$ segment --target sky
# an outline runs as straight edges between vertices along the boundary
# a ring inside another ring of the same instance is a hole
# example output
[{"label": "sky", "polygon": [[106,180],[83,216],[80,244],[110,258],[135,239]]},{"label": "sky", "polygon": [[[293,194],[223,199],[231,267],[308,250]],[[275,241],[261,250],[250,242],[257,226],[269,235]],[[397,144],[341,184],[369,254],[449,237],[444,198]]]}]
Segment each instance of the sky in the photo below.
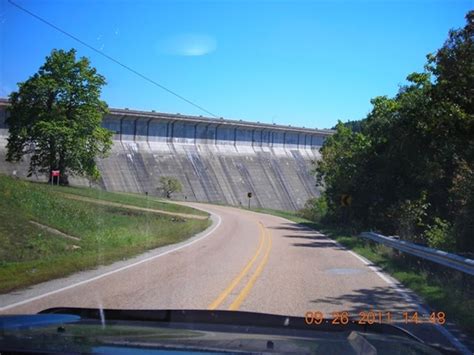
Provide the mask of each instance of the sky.
[{"label": "sky", "polygon": [[[464,27],[464,15],[474,7],[474,0],[393,0],[257,1],[245,0],[201,1],[197,0],[181,1],[74,1],[11,0],[100,51],[219,117],[314,128],[330,128],[338,122],[364,118],[371,109],[370,98],[382,95],[394,96],[409,73],[423,70],[427,54],[435,51],[443,45],[450,29]],[[152,84],[15,7],[7,0],[0,0],[0,97],[5,97],[36,72],[52,49],[77,49],[78,56],[88,57],[98,72],[106,77],[107,84],[102,91],[102,98],[111,107],[208,116],[208,114]]]}]

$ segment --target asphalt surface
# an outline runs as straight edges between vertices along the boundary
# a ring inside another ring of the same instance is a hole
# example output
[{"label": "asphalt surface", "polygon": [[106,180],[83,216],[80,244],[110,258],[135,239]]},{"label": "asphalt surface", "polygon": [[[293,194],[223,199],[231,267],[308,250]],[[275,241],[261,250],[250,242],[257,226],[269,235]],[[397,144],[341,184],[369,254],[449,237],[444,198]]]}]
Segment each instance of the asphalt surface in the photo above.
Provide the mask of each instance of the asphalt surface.
[{"label": "asphalt surface", "polygon": [[[282,218],[229,207],[190,203],[186,205],[207,209],[214,214],[214,223],[211,229],[192,240],[176,246],[169,246],[130,261],[126,261],[63,279],[49,282],[7,295],[0,295],[0,314],[34,313],[52,307],[91,307],[141,309],[228,309],[280,314],[304,317],[309,312],[319,312],[330,321],[343,322],[346,315],[352,320],[368,320],[361,312],[370,318],[374,315],[377,321],[396,323],[406,327],[423,339],[446,345],[451,345],[442,327],[428,324],[429,315],[424,313],[413,296],[359,257],[318,232],[310,230]],[[415,324],[413,312],[419,312],[419,321],[425,324]],[[407,316],[410,324],[404,324]]]}]

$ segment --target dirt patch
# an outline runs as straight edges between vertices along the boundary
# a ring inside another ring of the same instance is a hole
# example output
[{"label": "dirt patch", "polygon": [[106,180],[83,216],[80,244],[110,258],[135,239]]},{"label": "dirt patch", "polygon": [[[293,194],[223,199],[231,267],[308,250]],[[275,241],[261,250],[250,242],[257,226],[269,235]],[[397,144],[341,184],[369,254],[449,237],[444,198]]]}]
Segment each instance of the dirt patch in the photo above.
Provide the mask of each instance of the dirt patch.
[{"label": "dirt patch", "polygon": [[83,201],[102,205],[118,207],[131,210],[135,210],[139,211],[150,212],[164,215],[168,215],[178,217],[193,219],[204,220],[208,219],[208,216],[202,216],[189,214],[172,212],[161,210],[141,207],[130,205],[123,204],[109,201],[100,200],[92,198],[81,196],[64,193],[60,192],[59,194],[63,195],[65,198]]},{"label": "dirt patch", "polygon": [[80,238],[69,235],[62,232],[58,230],[35,221],[30,220],[29,223],[30,223],[55,235],[56,235],[73,240],[78,241],[80,241]]}]

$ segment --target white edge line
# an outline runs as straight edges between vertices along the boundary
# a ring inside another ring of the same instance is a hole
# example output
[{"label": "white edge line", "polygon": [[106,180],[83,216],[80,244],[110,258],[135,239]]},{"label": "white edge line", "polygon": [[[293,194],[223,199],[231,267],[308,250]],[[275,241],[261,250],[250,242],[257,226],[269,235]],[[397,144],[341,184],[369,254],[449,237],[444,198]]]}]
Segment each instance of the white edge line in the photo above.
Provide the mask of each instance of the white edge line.
[{"label": "white edge line", "polygon": [[83,281],[54,290],[19,302],[14,303],[0,308],[0,312],[19,306],[24,304],[29,303],[60,292],[85,284],[102,278],[121,271],[134,267],[138,265],[158,258],[189,246],[206,238],[214,232],[220,225],[222,221],[221,217],[217,214],[207,210],[203,208],[197,208],[211,214],[212,216],[217,217],[217,222],[215,226],[210,230],[202,236],[197,239],[175,248],[136,262],[119,268],[102,274]]}]

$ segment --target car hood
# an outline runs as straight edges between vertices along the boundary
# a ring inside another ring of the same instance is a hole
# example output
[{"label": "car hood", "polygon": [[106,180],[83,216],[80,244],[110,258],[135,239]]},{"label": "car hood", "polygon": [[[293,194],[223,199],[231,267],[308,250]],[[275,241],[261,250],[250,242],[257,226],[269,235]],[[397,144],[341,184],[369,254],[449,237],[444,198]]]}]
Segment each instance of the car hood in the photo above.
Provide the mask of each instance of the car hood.
[{"label": "car hood", "polygon": [[113,353],[117,354],[149,352],[182,353],[188,352],[209,353],[277,353],[324,354],[332,353],[357,354],[397,354],[406,353],[429,354],[438,353],[436,349],[429,347],[402,329],[389,325],[381,325],[370,327],[351,324],[344,326],[336,326],[326,323],[316,327],[307,325],[301,317],[289,317],[249,312],[186,310],[112,310],[69,308],[56,308],[44,311],[36,315],[4,316],[0,318],[0,351],[37,351],[79,353]]}]

